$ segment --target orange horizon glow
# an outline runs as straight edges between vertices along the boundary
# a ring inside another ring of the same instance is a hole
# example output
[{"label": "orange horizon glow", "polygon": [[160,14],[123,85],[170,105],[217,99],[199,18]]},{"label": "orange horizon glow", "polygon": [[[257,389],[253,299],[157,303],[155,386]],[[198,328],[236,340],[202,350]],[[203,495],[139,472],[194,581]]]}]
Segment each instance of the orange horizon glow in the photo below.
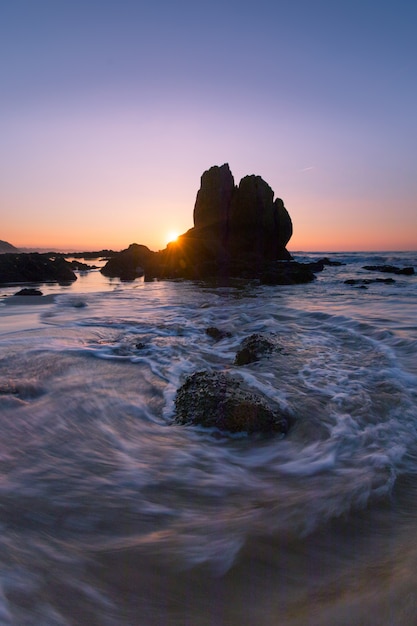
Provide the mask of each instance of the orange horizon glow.
[{"label": "orange horizon glow", "polygon": [[[138,237],[127,237],[123,240],[114,241],[103,239],[98,240],[72,241],[68,242],[58,237],[53,240],[34,239],[26,240],[12,240],[6,237],[0,237],[22,251],[37,249],[47,251],[83,252],[92,251],[109,250],[120,251],[126,249],[132,243],[142,244],[154,251],[165,249],[167,245],[178,240],[179,234],[171,233],[164,237],[154,238],[152,242],[142,240]],[[403,240],[383,238],[377,239],[370,239],[360,238],[353,244],[341,237],[333,238],[319,238],[314,241],[308,238],[294,236],[288,243],[286,247],[290,253],[301,252],[323,252],[327,251],[342,252],[375,252],[416,251],[417,247],[413,239]]]},{"label": "orange horizon glow", "polygon": [[[106,248],[116,251],[125,249],[132,243],[142,244],[154,251],[165,249],[168,244],[174,242],[191,227],[184,218],[182,221],[184,225],[181,229],[165,232],[157,226],[145,228],[127,228],[125,233],[123,227],[116,233],[101,225],[94,233],[81,230],[77,232],[78,224],[71,231],[69,227],[56,232],[50,228],[36,232],[31,228],[24,238],[21,233],[12,229],[0,231],[0,239],[9,243],[19,249],[39,249],[47,251],[98,251]],[[361,251],[410,251],[417,250],[416,231],[387,224],[382,229],[380,223],[373,227],[370,223],[362,231],[358,231],[346,219],[334,220],[333,224],[319,224],[300,219],[289,209],[294,225],[294,234],[286,246],[289,251],[305,251],[309,252],[332,251],[338,252]]]},{"label": "orange horizon glow", "polygon": [[[19,204],[26,219],[15,219],[20,210],[16,202],[14,211],[2,214],[2,227],[0,239],[8,242],[18,248],[40,249],[46,251],[91,251],[109,249],[117,251],[125,249],[132,243],[142,244],[154,251],[162,250],[192,227],[194,201],[199,182],[198,176],[191,173],[187,175],[187,183],[169,189],[169,196],[147,195],[146,211],[125,197],[120,199],[99,197],[91,207],[82,202],[83,209],[72,209],[71,199],[59,193],[38,211],[31,212],[27,207],[30,200],[26,195]],[[355,251],[408,251],[417,250],[417,213],[412,201],[397,199],[403,210],[403,220],[398,219],[398,214],[389,208],[393,205],[393,199],[387,196],[385,206],[377,199],[362,198],[352,195],[342,200],[333,195],[317,192],[310,196],[305,190],[303,194],[290,185],[281,190],[267,174],[262,177],[277,191],[276,196],[282,197],[293,222],[294,233],[287,246],[289,251],[319,252],[324,251],[346,252]],[[53,206],[59,204],[62,208],[58,221],[53,214]],[[162,226],[173,222],[175,216],[175,226]]]}]

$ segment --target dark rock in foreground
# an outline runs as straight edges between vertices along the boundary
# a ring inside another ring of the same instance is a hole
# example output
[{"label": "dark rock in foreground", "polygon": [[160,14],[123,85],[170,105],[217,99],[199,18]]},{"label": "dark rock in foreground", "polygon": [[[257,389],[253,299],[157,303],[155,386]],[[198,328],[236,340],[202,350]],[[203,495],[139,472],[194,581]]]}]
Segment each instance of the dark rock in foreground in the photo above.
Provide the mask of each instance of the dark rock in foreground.
[{"label": "dark rock in foreground", "polygon": [[414,268],[412,267],[399,268],[399,267],[388,265],[369,265],[362,268],[369,271],[378,271],[387,273],[391,273],[401,275],[414,275]]},{"label": "dark rock in foreground", "polygon": [[36,253],[27,253],[13,254],[8,253],[0,255],[0,283],[43,282],[51,282],[66,283],[75,281],[77,278],[68,262],[61,257],[51,258],[47,255]]},{"label": "dark rock in foreground", "polygon": [[274,350],[275,346],[274,342],[268,337],[259,333],[255,333],[244,339],[241,343],[235,358],[235,365],[245,365],[259,360],[262,356],[272,352]]},{"label": "dark rock in foreground", "polygon": [[184,425],[197,425],[209,428],[214,428],[232,433],[242,432],[253,433],[287,433],[290,423],[290,418],[281,411],[278,406],[273,406],[272,402],[264,397],[260,393],[247,389],[243,383],[227,374],[203,371],[195,373],[189,377],[177,392],[175,403],[175,422]]}]

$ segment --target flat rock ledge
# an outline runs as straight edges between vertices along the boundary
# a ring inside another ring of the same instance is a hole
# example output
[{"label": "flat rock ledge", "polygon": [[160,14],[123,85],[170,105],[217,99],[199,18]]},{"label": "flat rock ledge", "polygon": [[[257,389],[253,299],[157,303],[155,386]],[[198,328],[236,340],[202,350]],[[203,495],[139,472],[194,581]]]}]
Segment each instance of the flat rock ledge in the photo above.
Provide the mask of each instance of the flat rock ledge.
[{"label": "flat rock ledge", "polygon": [[231,433],[245,432],[250,434],[255,433],[287,433],[290,425],[290,417],[283,412],[280,408],[258,392],[246,388],[243,382],[228,374],[216,372],[199,371],[188,377],[182,386],[178,389],[175,401],[175,423],[183,425],[197,425],[209,428],[214,428]]}]

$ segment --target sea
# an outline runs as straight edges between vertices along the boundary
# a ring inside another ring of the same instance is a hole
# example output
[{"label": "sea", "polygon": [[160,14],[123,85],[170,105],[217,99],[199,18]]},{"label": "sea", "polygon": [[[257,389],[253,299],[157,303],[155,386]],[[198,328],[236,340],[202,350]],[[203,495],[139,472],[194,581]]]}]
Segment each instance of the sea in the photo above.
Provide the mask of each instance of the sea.
[{"label": "sea", "polygon": [[[104,277],[98,270],[81,273],[72,285],[40,285],[44,298],[9,299],[21,286],[0,286],[0,625],[13,626],[414,626],[417,620],[417,277],[363,270],[364,265],[417,266],[417,252],[347,253],[293,253],[296,260],[308,263],[324,256],[344,264],[325,267],[312,284],[264,287],[255,281],[238,281],[227,284],[170,280],[125,282]],[[280,405],[295,421],[287,436],[235,435],[174,423],[175,394],[188,375],[201,370],[228,372]],[[241,341],[255,332],[273,335],[277,350],[246,366],[233,365]],[[217,342],[206,331],[210,326],[226,332]],[[369,280],[393,278],[393,282],[345,283],[348,279]]]}]

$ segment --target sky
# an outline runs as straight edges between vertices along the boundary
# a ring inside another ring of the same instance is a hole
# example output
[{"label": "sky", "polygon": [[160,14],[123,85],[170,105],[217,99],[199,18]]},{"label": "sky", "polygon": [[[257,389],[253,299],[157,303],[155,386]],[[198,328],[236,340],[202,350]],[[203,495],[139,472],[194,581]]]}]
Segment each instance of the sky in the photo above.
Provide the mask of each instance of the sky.
[{"label": "sky", "polygon": [[175,233],[182,233],[193,226],[193,208],[202,173],[213,165],[229,164],[237,183],[246,174],[259,174],[283,201],[293,220],[294,234],[288,245],[289,250],[417,250],[417,3],[413,0],[211,0],[151,0],[0,0],[0,238],[20,247],[75,250],[124,249],[133,241],[159,251]]}]

